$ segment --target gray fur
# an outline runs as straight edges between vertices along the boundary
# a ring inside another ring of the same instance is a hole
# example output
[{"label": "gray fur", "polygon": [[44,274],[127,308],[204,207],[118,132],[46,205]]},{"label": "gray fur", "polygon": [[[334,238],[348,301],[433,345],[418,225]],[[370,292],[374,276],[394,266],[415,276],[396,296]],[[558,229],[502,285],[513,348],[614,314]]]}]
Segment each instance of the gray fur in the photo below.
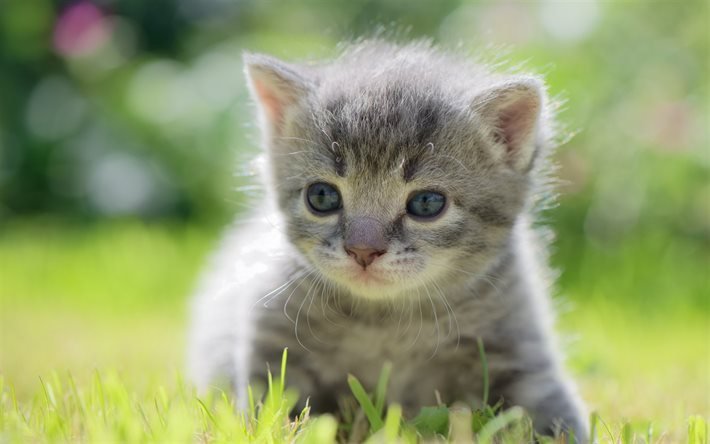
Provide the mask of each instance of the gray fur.
[{"label": "gray fur", "polygon": [[[204,278],[195,301],[189,360],[195,382],[203,389],[220,377],[229,381],[243,400],[245,383],[264,377],[266,367],[277,368],[284,347],[289,347],[289,380],[318,412],[334,409],[340,396],[348,394],[346,374],[353,373],[368,387],[373,387],[385,360],[392,362],[394,371],[388,393],[389,401],[401,403],[411,416],[422,406],[435,404],[437,390],[444,402],[481,402],[483,376],[475,341],[481,337],[487,351],[493,403],[501,398],[507,405],[521,405],[531,413],[536,429],[549,434],[563,428],[573,430],[577,438],[588,436],[583,406],[562,370],[553,340],[548,296],[550,283],[543,247],[531,227],[532,210],[545,180],[546,155],[551,144],[550,107],[541,81],[533,77],[498,74],[422,43],[400,46],[379,41],[365,41],[350,46],[331,63],[298,66],[260,55],[245,55],[251,89],[259,107],[267,156],[268,203],[260,206],[254,219],[231,231]],[[344,251],[343,240],[350,220],[366,217],[381,223],[388,242],[387,252],[364,270]],[[343,197],[343,210],[322,218],[307,210],[304,193],[309,184],[318,181],[336,185]],[[447,209],[432,221],[415,220],[406,213],[407,197],[416,190],[436,190],[447,195]]]}]

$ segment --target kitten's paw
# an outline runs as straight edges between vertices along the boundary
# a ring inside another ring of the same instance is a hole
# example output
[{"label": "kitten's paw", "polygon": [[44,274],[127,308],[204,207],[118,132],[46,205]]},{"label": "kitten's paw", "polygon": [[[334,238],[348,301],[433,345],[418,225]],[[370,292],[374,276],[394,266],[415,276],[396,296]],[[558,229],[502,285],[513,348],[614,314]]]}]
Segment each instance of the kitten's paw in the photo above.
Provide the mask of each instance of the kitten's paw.
[{"label": "kitten's paw", "polygon": [[574,416],[561,419],[556,419],[547,425],[540,427],[536,427],[539,434],[546,436],[551,436],[556,439],[555,443],[578,444],[587,444],[589,441],[589,427],[586,421],[579,417]]}]

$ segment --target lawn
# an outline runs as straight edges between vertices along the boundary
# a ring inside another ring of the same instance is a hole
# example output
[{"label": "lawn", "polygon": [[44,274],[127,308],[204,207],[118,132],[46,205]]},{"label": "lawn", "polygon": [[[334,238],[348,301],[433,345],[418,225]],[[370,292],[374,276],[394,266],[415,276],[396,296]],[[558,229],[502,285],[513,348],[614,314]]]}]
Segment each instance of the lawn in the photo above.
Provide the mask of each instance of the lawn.
[{"label": "lawn", "polygon": [[[206,254],[218,239],[219,229],[203,226],[157,223],[118,222],[86,225],[42,219],[3,225],[0,239],[0,442],[107,441],[207,442],[257,440],[264,442],[323,442],[348,436],[363,439],[376,430],[373,441],[413,440],[429,428],[440,431],[454,441],[470,439],[472,422],[480,443],[492,436],[502,442],[517,442],[530,431],[517,410],[505,412],[470,411],[465,408],[428,410],[423,420],[402,422],[396,405],[338,422],[330,416],[315,418],[304,415],[291,422],[286,411],[296,395],[282,392],[277,374],[269,397],[249,415],[234,414],[231,399],[218,394],[199,400],[182,376],[188,295]],[[556,303],[567,363],[597,421],[596,434],[600,442],[649,442],[707,442],[707,419],[710,415],[710,328],[707,305],[700,292],[707,291],[707,250],[644,230],[612,250],[585,245],[584,251],[574,251],[562,232],[552,260],[564,270]]]}]

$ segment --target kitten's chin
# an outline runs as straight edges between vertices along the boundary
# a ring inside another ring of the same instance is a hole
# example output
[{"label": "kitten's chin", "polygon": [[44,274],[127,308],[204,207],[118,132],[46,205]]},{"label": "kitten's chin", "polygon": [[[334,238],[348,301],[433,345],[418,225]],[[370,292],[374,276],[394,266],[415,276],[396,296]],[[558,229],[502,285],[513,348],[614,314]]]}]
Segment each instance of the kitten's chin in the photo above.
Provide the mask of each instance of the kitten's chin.
[{"label": "kitten's chin", "polygon": [[385,274],[374,271],[358,269],[358,270],[345,273],[334,278],[341,286],[345,288],[352,294],[357,297],[370,300],[388,300],[397,298],[402,296],[413,289],[406,285],[398,279],[393,279]]},{"label": "kitten's chin", "polygon": [[436,270],[431,267],[427,267],[423,261],[411,259],[403,266],[382,261],[376,261],[364,269],[349,258],[338,260],[331,258],[322,259],[316,256],[311,262],[325,280],[332,282],[346,292],[358,298],[374,301],[380,300],[385,301],[404,297],[409,298],[419,295],[422,291],[423,286],[437,277]]}]

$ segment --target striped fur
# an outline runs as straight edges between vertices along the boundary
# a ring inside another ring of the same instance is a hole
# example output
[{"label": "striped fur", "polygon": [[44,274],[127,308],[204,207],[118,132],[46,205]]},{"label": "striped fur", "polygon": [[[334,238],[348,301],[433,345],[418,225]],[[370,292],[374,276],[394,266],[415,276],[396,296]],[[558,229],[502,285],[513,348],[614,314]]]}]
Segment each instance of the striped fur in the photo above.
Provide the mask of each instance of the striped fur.
[{"label": "striped fur", "polygon": [[[475,341],[482,339],[487,350],[492,400],[525,407],[532,415],[536,429],[547,434],[570,429],[578,437],[586,436],[587,424],[581,403],[563,372],[553,339],[548,298],[550,279],[543,246],[531,226],[534,206],[543,190],[552,134],[551,111],[542,82],[534,77],[493,73],[490,69],[420,42],[402,46],[379,41],[364,41],[348,46],[337,59],[323,64],[294,65],[261,55],[245,55],[248,75],[262,125],[267,163],[268,192],[252,219],[231,230],[207,270],[195,300],[189,359],[193,377],[202,390],[220,378],[229,382],[243,399],[246,382],[263,379],[267,365],[276,368],[284,346],[289,348],[289,380],[317,411],[332,411],[348,390],[345,377],[350,372],[372,388],[385,361],[392,362],[394,371],[388,393],[389,401],[401,403],[410,415],[436,402],[436,391],[444,402],[481,403],[483,376]],[[347,255],[342,243],[350,221],[359,216],[377,220],[389,244],[386,252],[364,271]],[[304,191],[313,182],[329,182],[342,194],[343,209],[323,217],[308,211]],[[421,221],[406,214],[407,197],[418,190],[435,190],[447,196],[447,206],[441,217]]]}]

